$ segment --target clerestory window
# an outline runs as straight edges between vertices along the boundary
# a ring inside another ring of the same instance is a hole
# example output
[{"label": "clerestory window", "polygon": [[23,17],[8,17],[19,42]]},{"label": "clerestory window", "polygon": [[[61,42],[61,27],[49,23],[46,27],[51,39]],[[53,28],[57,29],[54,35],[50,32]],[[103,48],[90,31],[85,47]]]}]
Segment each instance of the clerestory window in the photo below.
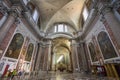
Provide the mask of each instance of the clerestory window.
[{"label": "clerestory window", "polygon": [[54,32],[67,32],[68,30],[68,25],[64,24],[56,24],[54,27]]}]

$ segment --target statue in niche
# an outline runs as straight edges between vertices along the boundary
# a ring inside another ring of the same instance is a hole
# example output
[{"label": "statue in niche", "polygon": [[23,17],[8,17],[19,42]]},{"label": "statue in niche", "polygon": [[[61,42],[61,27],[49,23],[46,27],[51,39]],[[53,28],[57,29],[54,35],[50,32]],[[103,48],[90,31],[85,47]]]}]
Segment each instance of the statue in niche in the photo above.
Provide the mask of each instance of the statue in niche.
[{"label": "statue in niche", "polygon": [[19,33],[15,34],[15,35],[12,40],[9,46],[5,55],[5,57],[10,57],[11,58],[18,59],[20,53],[24,40],[23,36]]}]

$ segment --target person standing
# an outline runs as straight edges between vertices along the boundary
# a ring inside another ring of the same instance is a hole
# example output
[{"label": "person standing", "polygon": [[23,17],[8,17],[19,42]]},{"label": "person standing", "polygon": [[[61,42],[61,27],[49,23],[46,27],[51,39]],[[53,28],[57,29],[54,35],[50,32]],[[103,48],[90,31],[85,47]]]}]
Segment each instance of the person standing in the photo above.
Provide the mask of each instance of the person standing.
[{"label": "person standing", "polygon": [[17,74],[17,70],[15,68],[12,73],[12,75],[11,79],[14,79],[14,76],[18,75]]}]

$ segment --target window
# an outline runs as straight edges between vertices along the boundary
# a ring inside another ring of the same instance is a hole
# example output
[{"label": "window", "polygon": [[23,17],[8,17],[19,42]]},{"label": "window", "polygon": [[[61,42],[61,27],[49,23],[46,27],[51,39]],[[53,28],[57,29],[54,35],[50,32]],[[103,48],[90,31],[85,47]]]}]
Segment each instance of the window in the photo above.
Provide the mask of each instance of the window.
[{"label": "window", "polygon": [[65,32],[67,32],[68,31],[67,26],[66,24],[64,27],[65,28]]},{"label": "window", "polygon": [[36,8],[33,14],[33,18],[35,22],[37,22],[39,17],[38,10],[37,12]]},{"label": "window", "polygon": [[27,3],[31,0],[23,0],[24,4],[27,5]]},{"label": "window", "polygon": [[55,32],[57,32],[57,26],[55,26],[54,31]]},{"label": "window", "polygon": [[63,32],[64,31],[63,26],[63,24],[59,24],[58,27],[58,32]]},{"label": "window", "polygon": [[56,26],[55,24],[54,31],[55,32],[67,32],[68,30],[68,25],[62,24],[57,24]]},{"label": "window", "polygon": [[89,14],[87,9],[88,8],[84,7],[82,15],[83,15],[84,21],[86,21]]}]

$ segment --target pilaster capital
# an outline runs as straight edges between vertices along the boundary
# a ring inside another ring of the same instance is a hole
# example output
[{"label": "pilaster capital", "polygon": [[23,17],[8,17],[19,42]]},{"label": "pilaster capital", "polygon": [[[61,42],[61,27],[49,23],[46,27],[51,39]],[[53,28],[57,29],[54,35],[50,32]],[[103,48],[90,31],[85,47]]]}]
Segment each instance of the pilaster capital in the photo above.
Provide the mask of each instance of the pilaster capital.
[{"label": "pilaster capital", "polygon": [[18,16],[17,12],[14,10],[12,9],[8,11],[8,13],[9,15],[14,17],[17,18]]},{"label": "pilaster capital", "polygon": [[107,4],[103,5],[99,11],[101,15],[104,15],[110,12],[112,12],[113,7],[111,5]]},{"label": "pilaster capital", "polygon": [[0,12],[1,12],[5,15],[8,11],[7,6],[6,8],[2,1],[0,1]]},{"label": "pilaster capital", "polygon": [[111,3],[112,5],[115,9],[116,9],[120,7],[120,1],[119,0],[115,0]]}]

